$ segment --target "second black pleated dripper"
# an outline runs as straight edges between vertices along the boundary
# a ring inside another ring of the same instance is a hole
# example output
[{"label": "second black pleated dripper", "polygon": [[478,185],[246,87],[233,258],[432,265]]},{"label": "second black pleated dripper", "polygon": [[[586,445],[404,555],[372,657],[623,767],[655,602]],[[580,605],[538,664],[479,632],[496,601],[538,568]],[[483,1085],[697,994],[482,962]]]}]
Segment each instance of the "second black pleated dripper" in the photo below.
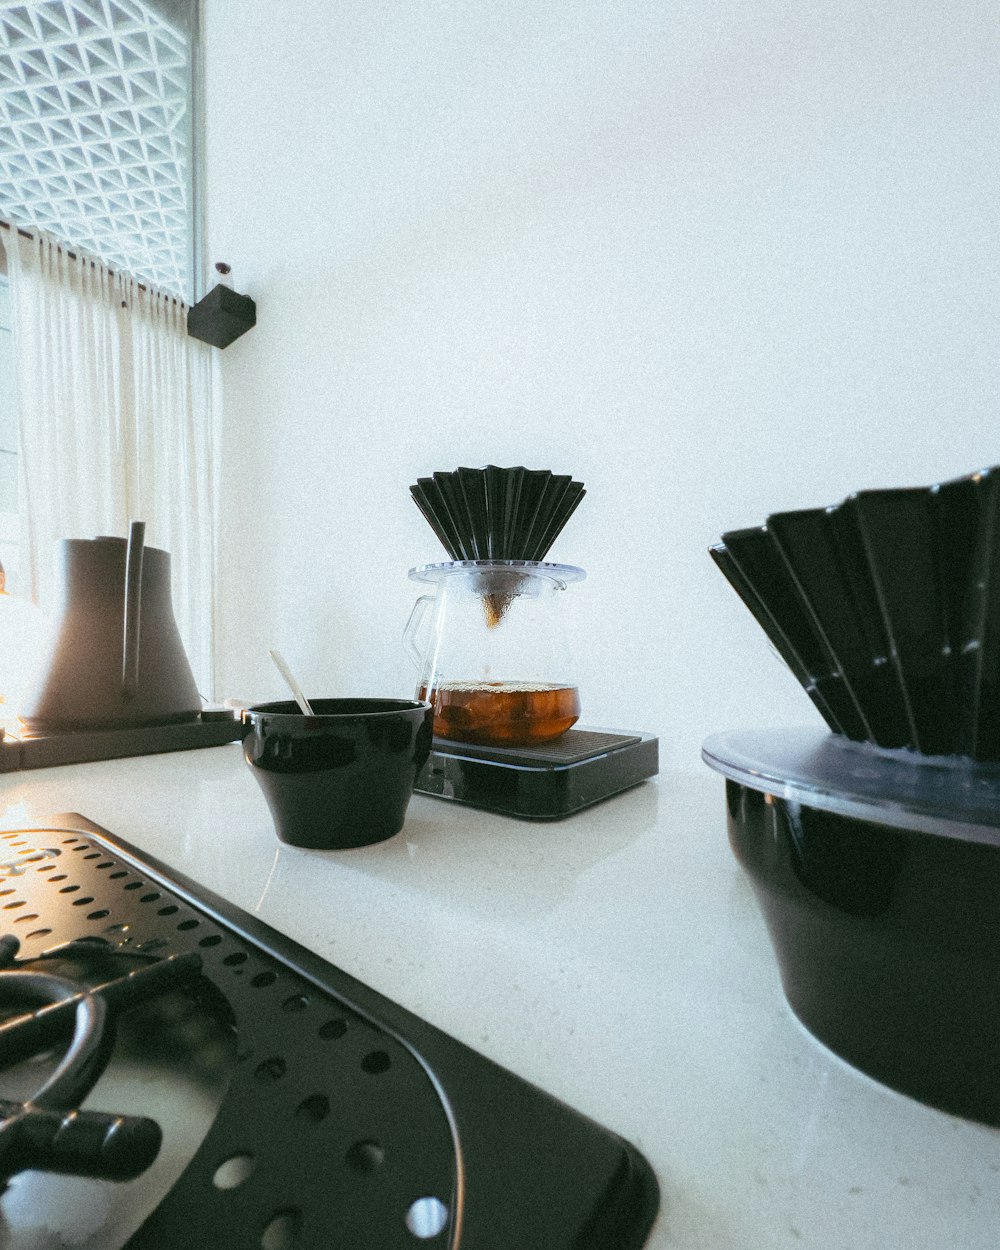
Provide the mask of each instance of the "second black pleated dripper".
[{"label": "second black pleated dripper", "polygon": [[[462,468],[421,478],[410,489],[413,499],[454,561],[542,561],[585,493],[584,486],[569,475],[557,475],[548,470],[530,470],[520,466],[505,468],[489,465],[484,468]],[[503,619],[512,597],[510,590],[490,590],[488,580],[482,599],[488,626],[495,627]]]},{"label": "second black pleated dripper", "polygon": [[729,531],[710,550],[713,559],[754,616],[833,731],[855,741],[932,756],[963,756],[983,763],[1000,760],[1000,468],[995,466],[926,487],[861,490],[834,505],[771,514],[763,525]]}]

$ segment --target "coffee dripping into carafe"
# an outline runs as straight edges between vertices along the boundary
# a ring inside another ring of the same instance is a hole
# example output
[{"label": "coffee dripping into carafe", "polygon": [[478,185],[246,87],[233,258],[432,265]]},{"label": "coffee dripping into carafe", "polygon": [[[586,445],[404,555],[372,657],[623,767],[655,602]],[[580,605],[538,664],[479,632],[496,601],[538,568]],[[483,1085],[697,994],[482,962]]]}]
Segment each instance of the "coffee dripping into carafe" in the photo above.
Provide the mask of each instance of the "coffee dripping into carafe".
[{"label": "coffee dripping into carafe", "polygon": [[563,591],[586,575],[581,568],[544,562],[544,556],[585,493],[581,483],[549,471],[489,466],[483,469],[464,468],[423,478],[410,488],[415,501],[452,558],[450,562],[424,565],[409,571],[410,578],[435,590],[418,598],[404,632],[404,644],[419,673],[417,697],[431,702],[435,708],[434,731],[436,737],[488,746],[533,746],[554,741],[575,724],[580,714],[580,700],[567,639]]}]

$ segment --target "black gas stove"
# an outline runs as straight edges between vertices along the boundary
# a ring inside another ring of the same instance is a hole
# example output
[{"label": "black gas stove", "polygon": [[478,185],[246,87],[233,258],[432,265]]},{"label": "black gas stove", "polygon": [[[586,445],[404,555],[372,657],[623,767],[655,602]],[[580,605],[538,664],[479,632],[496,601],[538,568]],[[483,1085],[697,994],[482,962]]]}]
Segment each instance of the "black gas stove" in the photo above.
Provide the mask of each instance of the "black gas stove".
[{"label": "black gas stove", "polygon": [[438,1030],[270,928],[81,817],[70,813],[36,828],[0,833],[0,1247],[35,1250],[71,1245],[80,1250],[307,1250],[349,1245],[354,1250],[415,1250],[419,1246],[495,1250],[635,1250],[644,1243],[658,1206],[657,1183],[646,1161],[630,1144]]}]

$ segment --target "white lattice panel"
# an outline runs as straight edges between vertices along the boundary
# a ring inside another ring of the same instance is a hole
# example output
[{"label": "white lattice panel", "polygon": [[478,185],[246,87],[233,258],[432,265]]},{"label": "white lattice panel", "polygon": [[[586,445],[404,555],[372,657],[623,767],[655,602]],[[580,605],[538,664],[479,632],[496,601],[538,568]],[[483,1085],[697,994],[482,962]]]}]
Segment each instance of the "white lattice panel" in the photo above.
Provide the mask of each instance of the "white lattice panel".
[{"label": "white lattice panel", "polygon": [[188,92],[190,51],[188,37],[139,0],[0,0],[0,217],[36,227],[174,293],[187,298],[191,227]]}]

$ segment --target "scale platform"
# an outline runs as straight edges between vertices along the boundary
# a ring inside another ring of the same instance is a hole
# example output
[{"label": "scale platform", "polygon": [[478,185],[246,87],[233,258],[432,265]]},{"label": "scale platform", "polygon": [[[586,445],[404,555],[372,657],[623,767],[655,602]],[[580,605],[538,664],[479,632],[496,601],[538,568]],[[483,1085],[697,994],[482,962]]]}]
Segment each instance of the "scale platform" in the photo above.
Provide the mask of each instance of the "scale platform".
[{"label": "scale platform", "polygon": [[593,729],[570,729],[554,742],[535,747],[504,747],[482,746],[434,737],[430,758],[414,784],[417,792],[514,817],[541,820],[561,819],[629,788],[658,773],[658,740],[655,736]]}]

